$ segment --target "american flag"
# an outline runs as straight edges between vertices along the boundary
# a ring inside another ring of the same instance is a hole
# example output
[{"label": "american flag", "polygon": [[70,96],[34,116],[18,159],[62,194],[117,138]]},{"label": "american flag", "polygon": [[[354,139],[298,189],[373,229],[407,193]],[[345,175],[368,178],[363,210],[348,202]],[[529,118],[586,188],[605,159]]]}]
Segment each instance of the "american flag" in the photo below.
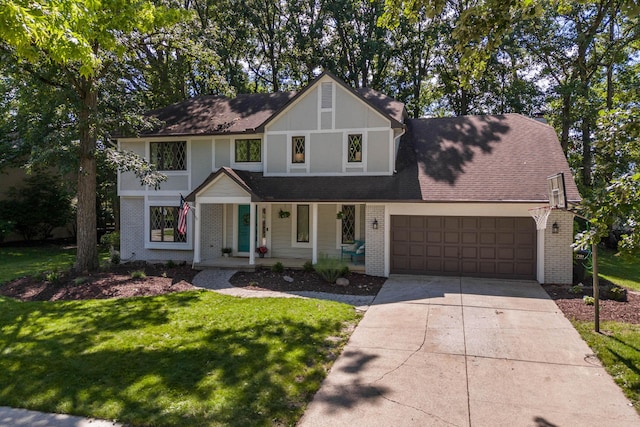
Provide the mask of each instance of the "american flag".
[{"label": "american flag", "polygon": [[181,194],[180,199],[179,213],[178,222],[178,232],[182,235],[186,234],[187,226],[187,215],[190,209],[190,205],[185,200]]}]

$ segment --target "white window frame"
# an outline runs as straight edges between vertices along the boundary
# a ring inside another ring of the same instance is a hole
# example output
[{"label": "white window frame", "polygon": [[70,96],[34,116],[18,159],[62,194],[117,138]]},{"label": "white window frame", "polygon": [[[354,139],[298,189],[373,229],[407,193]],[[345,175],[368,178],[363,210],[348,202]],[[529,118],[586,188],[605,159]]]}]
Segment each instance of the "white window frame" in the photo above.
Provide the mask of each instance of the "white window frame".
[{"label": "white window frame", "polygon": [[[311,203],[296,203],[291,205],[291,246],[295,248],[312,248],[313,240],[313,208]],[[309,242],[297,242],[297,214],[299,205],[305,205],[309,207]]]},{"label": "white window frame", "polygon": [[[147,200],[145,203],[144,222],[145,244],[145,249],[185,250],[193,250],[193,238],[195,231],[193,218],[194,206],[192,206],[187,218],[187,237],[186,242],[157,242],[151,240],[151,207],[179,207],[179,203],[175,202],[159,201],[151,201]],[[175,195],[175,199],[179,200],[179,194]]]}]

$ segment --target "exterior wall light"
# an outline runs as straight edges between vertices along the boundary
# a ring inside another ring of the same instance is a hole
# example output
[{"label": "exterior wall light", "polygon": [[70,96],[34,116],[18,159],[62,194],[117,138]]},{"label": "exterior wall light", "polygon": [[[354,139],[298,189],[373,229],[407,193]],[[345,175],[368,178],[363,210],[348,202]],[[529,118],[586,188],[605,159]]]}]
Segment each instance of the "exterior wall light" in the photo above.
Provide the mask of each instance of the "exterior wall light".
[{"label": "exterior wall light", "polygon": [[554,234],[558,234],[559,232],[559,226],[557,222],[554,222],[552,226],[552,233]]},{"label": "exterior wall light", "polygon": [[378,228],[378,223],[377,219],[374,219],[373,223],[372,224],[372,228],[375,230],[379,229]]}]

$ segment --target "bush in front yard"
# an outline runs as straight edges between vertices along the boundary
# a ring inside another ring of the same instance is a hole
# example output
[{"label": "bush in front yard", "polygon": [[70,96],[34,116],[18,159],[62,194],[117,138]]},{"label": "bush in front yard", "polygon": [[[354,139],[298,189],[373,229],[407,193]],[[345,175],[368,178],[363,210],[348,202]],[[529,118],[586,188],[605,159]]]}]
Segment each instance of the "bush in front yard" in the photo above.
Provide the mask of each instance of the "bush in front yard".
[{"label": "bush in front yard", "polygon": [[333,258],[326,255],[322,255],[318,261],[314,266],[315,270],[320,277],[324,280],[330,283],[335,283],[336,279],[348,273],[348,267],[341,260],[337,258]]}]

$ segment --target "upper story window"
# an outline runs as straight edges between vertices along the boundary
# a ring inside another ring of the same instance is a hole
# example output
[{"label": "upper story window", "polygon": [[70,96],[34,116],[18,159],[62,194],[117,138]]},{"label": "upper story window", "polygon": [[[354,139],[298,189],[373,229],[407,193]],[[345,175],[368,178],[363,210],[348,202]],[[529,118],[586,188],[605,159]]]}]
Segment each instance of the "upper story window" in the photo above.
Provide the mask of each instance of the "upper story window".
[{"label": "upper story window", "polygon": [[235,162],[261,162],[261,139],[236,139],[235,142]]},{"label": "upper story window", "polygon": [[362,134],[348,134],[348,162],[352,163],[353,162],[362,162],[362,145],[363,147],[362,138]]},{"label": "upper story window", "polygon": [[305,136],[293,136],[292,139],[292,163],[305,163]]},{"label": "upper story window", "polygon": [[151,163],[156,165],[157,169],[161,171],[187,170],[186,153],[186,141],[176,141],[174,142],[150,142],[150,158]]}]

